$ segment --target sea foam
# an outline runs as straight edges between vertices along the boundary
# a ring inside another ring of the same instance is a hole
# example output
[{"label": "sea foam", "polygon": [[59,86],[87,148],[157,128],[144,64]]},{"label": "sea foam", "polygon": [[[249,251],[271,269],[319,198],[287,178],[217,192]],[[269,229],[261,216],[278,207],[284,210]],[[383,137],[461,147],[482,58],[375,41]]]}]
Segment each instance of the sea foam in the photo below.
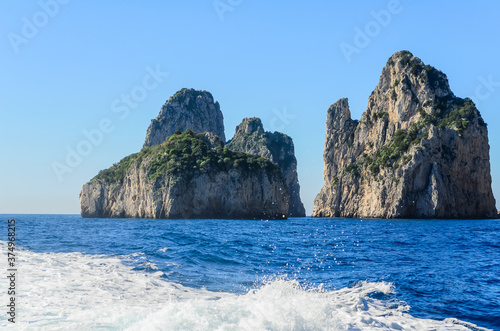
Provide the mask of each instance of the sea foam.
[{"label": "sea foam", "polygon": [[[386,282],[359,282],[352,286],[336,290],[325,290],[320,287],[306,286],[293,279],[282,277],[271,279],[244,294],[225,293],[190,288],[168,281],[168,276],[150,267],[148,272],[135,270],[123,263],[129,256],[88,255],[79,253],[37,253],[26,250],[18,250],[19,268],[16,326],[17,330],[68,330],[75,329],[158,330],[487,330],[453,318],[442,321],[415,318],[409,314],[410,307],[404,302],[394,298],[395,286]],[[7,302],[8,298],[6,292],[2,290],[2,302]],[[0,328],[11,324],[2,318]],[[0,287],[6,288],[7,282],[3,278]],[[5,251],[5,242],[0,242],[0,247]]]}]

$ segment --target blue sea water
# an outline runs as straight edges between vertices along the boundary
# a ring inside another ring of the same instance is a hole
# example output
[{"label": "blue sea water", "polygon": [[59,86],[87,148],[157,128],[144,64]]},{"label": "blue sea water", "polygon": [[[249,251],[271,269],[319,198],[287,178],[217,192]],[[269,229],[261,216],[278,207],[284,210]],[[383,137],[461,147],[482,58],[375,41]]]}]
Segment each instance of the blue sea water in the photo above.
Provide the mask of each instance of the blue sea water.
[{"label": "blue sea water", "polygon": [[[33,329],[230,330],[467,330],[500,329],[500,222],[496,220],[401,220],[296,218],[280,221],[252,220],[160,220],[138,219],[83,219],[78,215],[2,215],[4,225],[0,245],[6,265],[7,219],[16,218],[17,263],[19,270],[17,299],[18,329]],[[7,302],[7,281],[1,279],[2,305]],[[0,326],[9,325],[3,313]]]}]

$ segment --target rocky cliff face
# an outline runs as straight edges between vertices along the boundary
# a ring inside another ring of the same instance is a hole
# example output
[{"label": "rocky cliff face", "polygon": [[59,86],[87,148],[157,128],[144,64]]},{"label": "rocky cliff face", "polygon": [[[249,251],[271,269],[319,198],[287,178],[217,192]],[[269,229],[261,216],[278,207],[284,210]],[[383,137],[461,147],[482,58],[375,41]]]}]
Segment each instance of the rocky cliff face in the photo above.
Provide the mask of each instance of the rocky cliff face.
[{"label": "rocky cliff face", "polygon": [[300,198],[300,189],[297,172],[297,161],[294,154],[294,147],[292,139],[287,135],[277,132],[265,132],[261,120],[257,118],[245,118],[240,125],[237,126],[233,139],[227,143],[227,148],[236,151],[263,156],[279,166],[283,174],[290,193],[289,216],[294,217],[305,217],[305,209]]},{"label": "rocky cliff face", "polygon": [[184,88],[173,95],[163,106],[157,118],[153,119],[147,131],[144,147],[151,146],[163,143],[167,137],[171,136],[176,130],[184,131],[190,129],[198,133],[210,132],[218,136],[225,142],[223,116],[218,102],[214,102],[213,96],[208,91],[200,91]]},{"label": "rocky cliff face", "polygon": [[278,167],[265,158],[232,151],[222,147],[220,140],[214,139],[213,134],[196,134],[191,131],[181,133],[177,132],[162,144],[143,148],[140,153],[130,155],[109,169],[102,171],[83,187],[80,197],[82,217],[151,218],[220,218],[243,219],[282,219],[288,216],[289,193],[283,177]]},{"label": "rocky cliff face", "polygon": [[472,101],[456,97],[450,89],[446,75],[405,51],[392,55],[383,70],[378,84],[368,100],[368,105],[359,122],[352,120],[347,99],[340,99],[328,109],[324,159],[325,163],[324,174],[325,185],[314,201],[313,217],[369,217],[392,218],[490,218],[496,215],[495,200],[492,193],[491,184],[487,127]]}]

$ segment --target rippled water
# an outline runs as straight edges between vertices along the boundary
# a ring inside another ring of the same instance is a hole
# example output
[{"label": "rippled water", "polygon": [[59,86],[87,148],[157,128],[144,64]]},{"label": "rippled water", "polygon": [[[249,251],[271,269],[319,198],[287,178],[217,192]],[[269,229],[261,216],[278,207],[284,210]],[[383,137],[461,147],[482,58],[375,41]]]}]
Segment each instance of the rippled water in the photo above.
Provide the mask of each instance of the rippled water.
[{"label": "rippled water", "polygon": [[[2,215],[5,220],[14,217],[17,222],[17,243],[20,247],[19,316],[20,326],[29,329],[97,328],[118,329],[215,330],[342,330],[372,329],[455,330],[500,329],[500,222],[496,220],[361,220],[297,218],[284,221],[88,219],[73,215]],[[4,251],[6,237],[0,237]]]}]

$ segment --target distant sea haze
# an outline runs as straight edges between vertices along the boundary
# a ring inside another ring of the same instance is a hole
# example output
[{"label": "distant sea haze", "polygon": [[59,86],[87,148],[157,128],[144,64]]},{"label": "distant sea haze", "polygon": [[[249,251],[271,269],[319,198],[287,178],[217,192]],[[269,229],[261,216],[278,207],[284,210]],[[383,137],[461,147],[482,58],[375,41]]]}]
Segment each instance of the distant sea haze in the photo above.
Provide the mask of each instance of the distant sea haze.
[{"label": "distant sea haze", "polygon": [[[294,218],[279,221],[253,220],[214,220],[84,219],[77,215],[2,215],[6,219],[16,219],[18,254],[20,260],[19,301],[24,303],[19,310],[18,329],[90,329],[241,330],[335,330],[358,329],[383,330],[471,330],[500,329],[500,263],[500,223],[496,220],[396,220]],[[1,250],[6,251],[6,241],[0,241]],[[7,327],[7,321],[2,318],[0,326]]]}]

